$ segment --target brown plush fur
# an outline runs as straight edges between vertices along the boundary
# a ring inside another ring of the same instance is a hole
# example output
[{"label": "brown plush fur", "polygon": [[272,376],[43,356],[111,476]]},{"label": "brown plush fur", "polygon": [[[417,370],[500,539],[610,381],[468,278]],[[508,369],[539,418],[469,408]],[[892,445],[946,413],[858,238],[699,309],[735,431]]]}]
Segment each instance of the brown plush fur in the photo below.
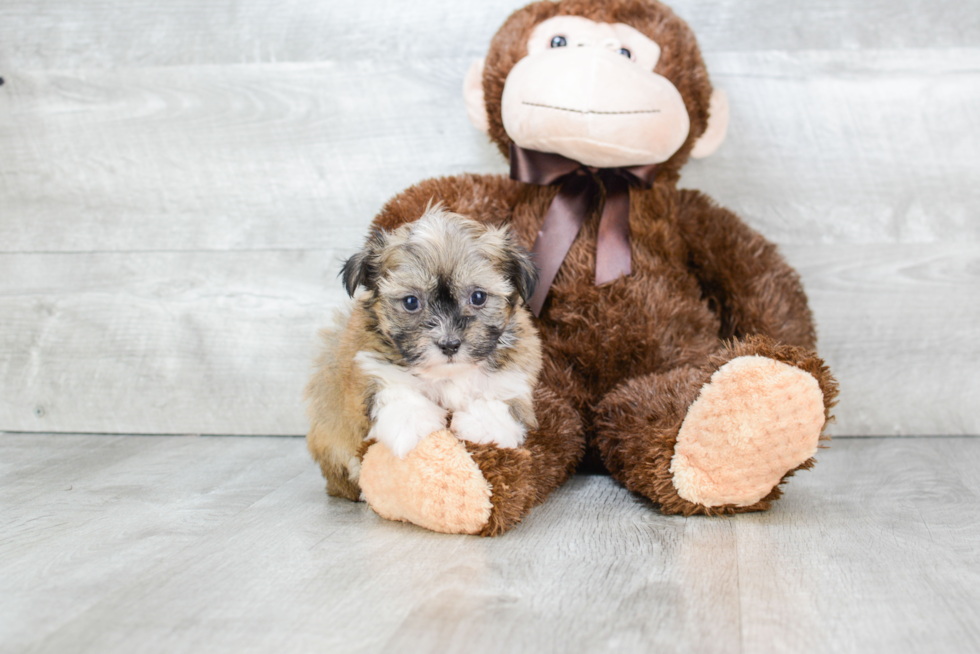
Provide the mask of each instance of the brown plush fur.
[{"label": "brown plush fur", "polygon": [[[701,514],[713,515],[765,510],[782,494],[778,486],[758,503],[747,507],[726,506],[706,507],[691,503],[678,496],[669,469],[678,432],[690,406],[713,372],[732,359],[748,355],[760,355],[797,367],[811,374],[817,381],[824,395],[825,417],[830,420],[829,411],[838,392],[837,385],[825,364],[811,351],[798,347],[776,344],[772,339],[762,336],[751,336],[742,341],[731,341],[700,366],[685,366],[661,373],[631,379],[603,398],[597,410],[598,446],[611,473],[628,488],[657,501],[664,513]],[[814,462],[811,458],[797,469],[812,467]],[[792,475],[792,470],[782,480]]]},{"label": "brown plush fur", "polygon": [[[691,30],[666,7],[650,0],[566,0],[535,3],[514,13],[493,40],[486,62],[484,87],[492,140],[506,153],[510,143],[500,117],[500,97],[508,72],[525,55],[528,36],[536,23],[558,14],[573,14],[599,21],[627,23],[656,40],[663,52],[655,71],[675,83],[691,116],[691,133],[685,145],[661,167],[651,190],[630,190],[631,275],[599,287],[594,286],[595,254],[599,209],[593,208],[559,271],[538,322],[546,360],[535,402],[541,428],[529,434],[525,453],[478,446],[469,450],[494,489],[493,514],[484,534],[499,533],[514,523],[568,477],[581,460],[587,445],[597,450],[614,478],[659,504],[665,513],[720,514],[767,509],[781,494],[778,486],[752,507],[703,507],[678,497],[669,468],[679,428],[702,386],[721,365],[741,355],[762,355],[797,367],[813,375],[823,392],[826,418],[837,394],[837,384],[815,352],[816,332],[799,278],[770,243],[735,216],[696,191],[676,189],[677,174],[707,123],[711,87]],[[375,221],[386,230],[413,219],[434,198],[451,210],[494,224],[509,224],[526,246],[531,246],[558,188],[525,185],[500,176],[461,176],[425,181],[392,199]],[[810,468],[812,459],[797,468]]]},{"label": "brown plush fur", "polygon": [[580,421],[575,411],[546,385],[540,385],[535,391],[535,409],[541,423],[539,428],[530,432],[522,448],[504,449],[488,445],[467,444],[468,450],[490,484],[493,493],[491,500],[493,507],[489,521],[481,532],[482,536],[493,536],[504,532],[522,519],[530,509],[544,501],[552,491],[565,482],[574,472],[576,462],[581,459],[584,446]]}]

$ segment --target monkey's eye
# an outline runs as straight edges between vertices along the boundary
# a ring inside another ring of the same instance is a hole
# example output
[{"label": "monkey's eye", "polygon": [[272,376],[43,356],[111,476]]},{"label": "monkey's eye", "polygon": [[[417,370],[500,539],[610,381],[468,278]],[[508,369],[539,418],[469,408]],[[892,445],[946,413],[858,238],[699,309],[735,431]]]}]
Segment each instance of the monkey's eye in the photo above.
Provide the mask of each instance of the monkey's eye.
[{"label": "monkey's eye", "polygon": [[553,37],[550,43],[550,47],[553,48],[565,47],[567,45],[567,41],[565,37],[559,35]]},{"label": "monkey's eye", "polygon": [[470,303],[475,306],[481,306],[485,304],[487,300],[487,293],[481,290],[477,290],[472,293],[470,297]]},{"label": "monkey's eye", "polygon": [[414,312],[418,310],[420,305],[419,299],[415,296],[408,296],[402,299],[403,306],[406,310],[410,312]]},{"label": "monkey's eye", "polygon": [[625,48],[620,48],[619,53],[620,54],[628,58],[631,58],[631,52],[629,49]]}]

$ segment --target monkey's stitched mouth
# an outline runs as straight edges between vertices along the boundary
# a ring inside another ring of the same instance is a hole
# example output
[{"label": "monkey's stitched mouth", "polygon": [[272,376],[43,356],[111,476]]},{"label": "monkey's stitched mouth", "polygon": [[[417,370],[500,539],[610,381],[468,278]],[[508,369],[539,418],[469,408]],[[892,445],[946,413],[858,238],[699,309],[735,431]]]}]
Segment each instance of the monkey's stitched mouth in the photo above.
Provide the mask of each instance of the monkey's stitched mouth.
[{"label": "monkey's stitched mouth", "polygon": [[606,111],[584,110],[560,107],[537,103],[522,101],[522,104],[529,106],[585,114],[614,115],[637,114],[660,113],[659,109],[645,110],[621,111]]}]

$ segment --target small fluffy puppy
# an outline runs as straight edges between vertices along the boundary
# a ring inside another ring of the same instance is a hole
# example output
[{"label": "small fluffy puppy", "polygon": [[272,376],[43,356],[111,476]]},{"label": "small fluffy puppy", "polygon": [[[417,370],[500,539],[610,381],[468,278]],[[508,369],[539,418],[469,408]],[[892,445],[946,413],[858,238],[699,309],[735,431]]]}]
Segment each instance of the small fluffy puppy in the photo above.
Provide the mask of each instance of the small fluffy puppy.
[{"label": "small fluffy puppy", "polygon": [[311,423],[308,446],[327,480],[329,493],[358,500],[359,449],[366,438],[384,443],[396,456],[405,457],[425,436],[448,426],[459,439],[511,448],[521,445],[528,430],[537,427],[531,397],[541,366],[540,343],[524,303],[532,296],[538,275],[527,251],[505,229],[484,225],[432,206],[419,219],[392,232],[374,231],[363,250],[349,259],[341,270],[345,289],[353,297],[358,286],[364,286],[349,314],[339,314],[335,328],[324,330],[325,347],[306,392]]}]

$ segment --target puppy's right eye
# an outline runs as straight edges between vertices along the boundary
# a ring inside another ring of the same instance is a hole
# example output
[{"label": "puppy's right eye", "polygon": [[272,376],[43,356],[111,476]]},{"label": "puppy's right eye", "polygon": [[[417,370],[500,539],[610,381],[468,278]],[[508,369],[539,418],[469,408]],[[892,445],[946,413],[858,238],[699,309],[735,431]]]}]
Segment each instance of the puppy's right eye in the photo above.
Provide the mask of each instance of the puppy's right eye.
[{"label": "puppy's right eye", "polygon": [[420,305],[419,300],[416,296],[408,296],[403,299],[402,303],[405,309],[410,312],[414,312],[418,310]]},{"label": "puppy's right eye", "polygon": [[565,37],[560,35],[558,35],[553,37],[550,43],[550,47],[553,48],[565,47],[567,45],[567,41]]}]

